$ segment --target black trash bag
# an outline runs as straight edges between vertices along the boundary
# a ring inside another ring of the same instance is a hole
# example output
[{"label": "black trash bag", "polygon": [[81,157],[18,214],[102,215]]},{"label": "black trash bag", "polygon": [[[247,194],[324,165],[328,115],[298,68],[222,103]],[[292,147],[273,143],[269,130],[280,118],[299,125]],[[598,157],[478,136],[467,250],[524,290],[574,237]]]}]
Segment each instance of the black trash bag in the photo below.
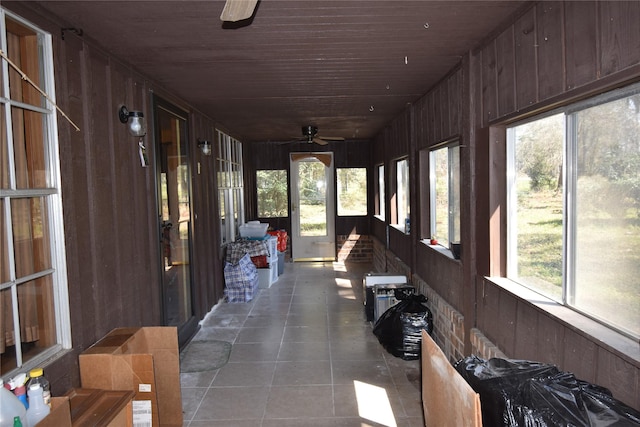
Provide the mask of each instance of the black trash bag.
[{"label": "black trash bag", "polygon": [[421,330],[426,330],[430,335],[433,330],[433,317],[431,311],[424,304],[427,300],[424,295],[408,294],[397,289],[394,296],[401,301],[391,307],[380,316],[374,325],[373,332],[386,350],[394,356],[407,360],[419,359],[421,351]]},{"label": "black trash bag", "polygon": [[456,369],[480,396],[482,411],[483,425],[514,427],[518,426],[535,427],[565,426],[570,427],[640,426],[640,413],[612,397],[610,391],[605,388],[577,379],[573,374],[561,371],[553,365],[521,360],[508,360],[495,358],[488,361],[472,356],[461,360],[454,365]]}]

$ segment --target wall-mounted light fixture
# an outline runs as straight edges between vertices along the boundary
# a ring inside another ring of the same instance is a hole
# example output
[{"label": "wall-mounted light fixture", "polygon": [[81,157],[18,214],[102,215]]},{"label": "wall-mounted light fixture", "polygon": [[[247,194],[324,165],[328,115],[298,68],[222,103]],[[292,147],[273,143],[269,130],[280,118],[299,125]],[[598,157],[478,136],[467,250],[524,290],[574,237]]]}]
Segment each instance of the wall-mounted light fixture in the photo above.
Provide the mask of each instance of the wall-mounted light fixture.
[{"label": "wall-mounted light fixture", "polygon": [[211,142],[207,140],[198,140],[198,144],[204,156],[210,156],[212,153]]},{"label": "wall-mounted light fixture", "polygon": [[132,136],[141,137],[146,135],[146,127],[143,113],[139,111],[129,111],[124,105],[119,108],[119,118],[122,123],[128,123],[128,130]]}]

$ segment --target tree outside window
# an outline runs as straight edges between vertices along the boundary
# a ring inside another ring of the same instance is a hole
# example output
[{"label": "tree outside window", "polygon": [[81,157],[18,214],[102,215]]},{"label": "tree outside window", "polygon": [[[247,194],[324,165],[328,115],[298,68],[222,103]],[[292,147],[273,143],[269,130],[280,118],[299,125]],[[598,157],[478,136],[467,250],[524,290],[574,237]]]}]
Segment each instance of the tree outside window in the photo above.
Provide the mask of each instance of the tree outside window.
[{"label": "tree outside window", "polygon": [[640,85],[607,95],[565,109],[553,115],[508,128],[508,187],[509,191],[508,224],[508,277],[636,338],[640,335],[640,228]]},{"label": "tree outside window", "polygon": [[258,217],[263,218],[269,218],[288,217],[288,179],[286,170],[257,170],[256,175],[257,201]]},{"label": "tree outside window", "polygon": [[367,174],[366,168],[339,168],[337,171],[337,214],[340,216],[363,216],[367,215]]}]

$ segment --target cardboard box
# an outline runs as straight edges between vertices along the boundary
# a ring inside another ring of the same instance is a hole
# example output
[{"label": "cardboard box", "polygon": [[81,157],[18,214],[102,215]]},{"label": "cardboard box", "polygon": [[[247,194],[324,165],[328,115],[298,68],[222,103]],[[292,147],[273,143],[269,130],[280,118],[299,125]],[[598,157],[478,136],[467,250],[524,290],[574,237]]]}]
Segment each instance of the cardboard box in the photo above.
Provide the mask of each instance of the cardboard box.
[{"label": "cardboard box", "polygon": [[66,397],[51,397],[51,411],[44,419],[37,423],[35,427],[72,427],[69,398],[65,396]]},{"label": "cardboard box", "polygon": [[84,389],[72,389],[66,395],[69,399],[69,403],[71,414],[71,418],[73,427],[132,427],[133,422],[132,415],[132,399],[135,394],[131,391],[116,391],[89,389]]},{"label": "cardboard box", "polygon": [[132,390],[135,394],[132,404],[134,424],[138,422],[150,422],[153,427],[183,426],[178,342],[177,341],[177,327],[141,327],[139,328],[117,328],[79,355],[81,383],[83,388],[110,390]]},{"label": "cardboard box", "polygon": [[425,423],[426,427],[482,427],[481,405],[479,396],[459,373],[454,368],[441,350],[428,334],[423,330],[421,347],[422,383],[422,397]]}]

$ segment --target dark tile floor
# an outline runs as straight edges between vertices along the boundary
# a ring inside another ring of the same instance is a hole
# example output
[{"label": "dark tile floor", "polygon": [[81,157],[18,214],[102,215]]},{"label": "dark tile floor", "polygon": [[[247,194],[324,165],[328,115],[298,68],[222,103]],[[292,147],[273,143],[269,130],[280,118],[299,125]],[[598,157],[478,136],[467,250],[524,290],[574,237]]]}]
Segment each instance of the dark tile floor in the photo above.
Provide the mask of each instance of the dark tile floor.
[{"label": "dark tile floor", "polygon": [[371,323],[366,321],[363,305],[362,278],[370,270],[370,265],[323,262],[286,263],[285,271],[270,288],[261,290],[250,303],[222,303],[216,306],[201,323],[201,328],[193,340],[221,340],[233,343],[228,363],[218,370],[181,374],[184,427],[229,427],[350,426],[359,427],[424,426],[421,402],[419,361],[405,361],[386,352],[373,334]]}]

